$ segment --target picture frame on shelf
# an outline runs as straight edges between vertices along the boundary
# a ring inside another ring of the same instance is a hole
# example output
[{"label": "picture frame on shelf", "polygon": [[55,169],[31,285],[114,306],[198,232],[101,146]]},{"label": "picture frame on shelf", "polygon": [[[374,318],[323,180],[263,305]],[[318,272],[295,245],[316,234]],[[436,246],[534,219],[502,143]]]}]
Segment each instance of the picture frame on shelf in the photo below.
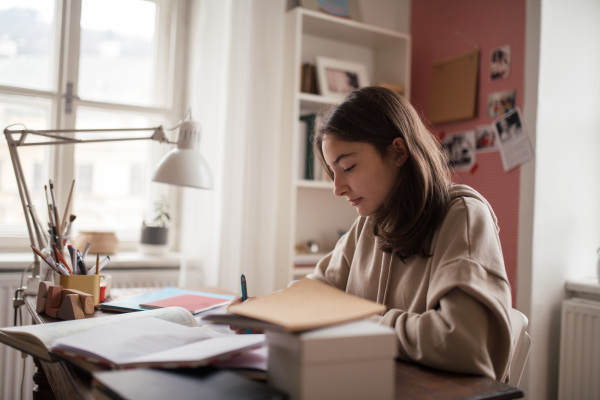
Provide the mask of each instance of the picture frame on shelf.
[{"label": "picture frame on shelf", "polygon": [[300,0],[300,5],[304,8],[325,13],[326,14],[342,18],[355,20],[356,21],[361,21],[361,15],[358,0]]},{"label": "picture frame on shelf", "polygon": [[320,56],[316,57],[317,73],[320,94],[324,96],[341,99],[349,92],[355,89],[369,85],[370,83],[366,65],[356,62],[349,61]]}]

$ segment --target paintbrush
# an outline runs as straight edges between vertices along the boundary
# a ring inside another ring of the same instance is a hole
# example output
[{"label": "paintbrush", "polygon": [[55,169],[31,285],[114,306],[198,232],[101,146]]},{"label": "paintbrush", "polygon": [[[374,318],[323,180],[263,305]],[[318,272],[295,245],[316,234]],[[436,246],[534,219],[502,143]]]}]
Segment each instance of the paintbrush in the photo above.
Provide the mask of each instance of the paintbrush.
[{"label": "paintbrush", "polygon": [[67,220],[67,215],[69,211],[73,193],[74,188],[75,180],[73,180],[69,194],[62,218],[63,223],[62,230],[64,232],[68,223]]},{"label": "paintbrush", "polygon": [[63,231],[63,235],[64,237],[68,237],[70,234],[71,227],[73,222],[76,218],[76,215],[72,214],[71,214],[64,230]]}]

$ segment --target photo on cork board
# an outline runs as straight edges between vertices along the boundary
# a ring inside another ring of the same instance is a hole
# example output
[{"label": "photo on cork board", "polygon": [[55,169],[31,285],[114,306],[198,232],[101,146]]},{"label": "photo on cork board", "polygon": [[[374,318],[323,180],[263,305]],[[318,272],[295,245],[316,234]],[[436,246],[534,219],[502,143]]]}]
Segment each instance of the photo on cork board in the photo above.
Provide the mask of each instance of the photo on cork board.
[{"label": "photo on cork board", "polygon": [[476,152],[489,152],[498,151],[498,145],[497,141],[496,132],[492,125],[480,125],[475,128],[476,144]]},{"label": "photo on cork board", "polygon": [[464,132],[449,134],[442,139],[442,150],[448,155],[448,164],[453,170],[458,172],[471,170],[475,164],[476,155],[475,132],[474,130],[469,130]]},{"label": "photo on cork board", "polygon": [[488,95],[487,112],[488,117],[495,118],[503,115],[513,109],[516,105],[516,89],[497,92],[491,93]]},{"label": "photo on cork board", "polygon": [[511,65],[510,60],[511,53],[509,45],[504,46],[492,49],[491,53],[490,68],[490,78],[492,81],[496,80],[505,79],[509,78]]},{"label": "photo on cork board", "polygon": [[523,164],[534,157],[533,149],[524,125],[520,110],[515,108],[506,113],[497,119],[492,124],[497,134],[499,148],[503,165],[505,171],[509,171],[514,168]]}]

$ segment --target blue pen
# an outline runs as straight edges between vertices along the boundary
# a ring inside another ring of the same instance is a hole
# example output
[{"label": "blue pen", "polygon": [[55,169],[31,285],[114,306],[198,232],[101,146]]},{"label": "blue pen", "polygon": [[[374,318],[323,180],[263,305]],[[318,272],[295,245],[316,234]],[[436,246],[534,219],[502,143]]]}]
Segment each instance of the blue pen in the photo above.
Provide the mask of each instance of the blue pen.
[{"label": "blue pen", "polygon": [[241,283],[242,297],[242,301],[246,301],[248,297],[247,292],[247,288],[245,276],[243,273],[241,276]]},{"label": "blue pen", "polygon": [[[246,301],[248,297],[247,287],[245,275],[243,273],[241,276],[241,283],[242,297],[242,301]],[[246,330],[246,334],[251,334],[251,329],[247,328]]]}]

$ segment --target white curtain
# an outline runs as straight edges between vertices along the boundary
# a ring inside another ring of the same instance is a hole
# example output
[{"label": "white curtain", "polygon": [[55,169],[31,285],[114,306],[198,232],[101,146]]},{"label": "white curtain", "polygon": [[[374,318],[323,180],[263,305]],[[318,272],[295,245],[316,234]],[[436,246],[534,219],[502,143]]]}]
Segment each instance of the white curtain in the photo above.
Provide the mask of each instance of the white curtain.
[{"label": "white curtain", "polygon": [[240,293],[240,276],[243,272],[247,278],[250,295],[263,295],[275,291],[275,249],[278,167],[280,162],[278,154],[281,118],[285,0],[197,0],[190,3],[191,40],[188,44],[190,61],[188,73],[189,101],[193,118],[202,124],[201,152],[206,156],[215,177],[214,191],[183,190],[181,211],[182,219],[181,231],[182,271],[180,284],[187,286],[214,286]]}]

